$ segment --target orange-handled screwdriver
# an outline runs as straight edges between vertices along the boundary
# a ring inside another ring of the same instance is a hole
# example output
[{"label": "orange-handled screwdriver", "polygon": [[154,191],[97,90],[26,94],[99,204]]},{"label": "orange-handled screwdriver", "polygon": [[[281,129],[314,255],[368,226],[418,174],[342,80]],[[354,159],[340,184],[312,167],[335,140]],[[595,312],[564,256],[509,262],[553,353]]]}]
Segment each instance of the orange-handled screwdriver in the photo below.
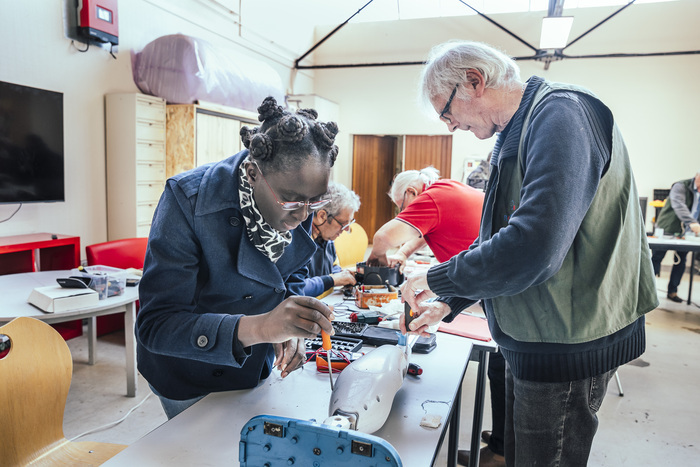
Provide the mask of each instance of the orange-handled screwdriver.
[{"label": "orange-handled screwdriver", "polygon": [[332,375],[331,354],[332,346],[331,339],[330,335],[326,332],[322,330],[321,332],[322,340],[322,347],[326,352],[326,357],[328,368],[328,374],[329,374],[331,390],[334,388],[333,383]]}]

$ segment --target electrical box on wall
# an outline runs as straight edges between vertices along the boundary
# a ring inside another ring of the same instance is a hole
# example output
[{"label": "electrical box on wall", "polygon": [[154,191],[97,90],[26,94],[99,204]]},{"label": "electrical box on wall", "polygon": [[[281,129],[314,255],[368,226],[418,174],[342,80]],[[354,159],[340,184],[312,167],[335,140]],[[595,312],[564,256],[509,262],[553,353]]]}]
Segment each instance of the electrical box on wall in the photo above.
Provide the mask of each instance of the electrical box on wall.
[{"label": "electrical box on wall", "polygon": [[117,0],[77,0],[77,10],[78,30],[81,35],[91,40],[104,43],[109,43],[113,45],[118,45],[118,23]]}]

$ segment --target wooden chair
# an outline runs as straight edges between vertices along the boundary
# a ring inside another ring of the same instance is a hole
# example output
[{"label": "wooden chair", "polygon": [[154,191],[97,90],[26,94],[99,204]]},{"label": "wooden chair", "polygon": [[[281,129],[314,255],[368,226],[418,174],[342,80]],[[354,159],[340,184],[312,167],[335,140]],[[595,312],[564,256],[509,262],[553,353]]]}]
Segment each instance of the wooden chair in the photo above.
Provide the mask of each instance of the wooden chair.
[{"label": "wooden chair", "polygon": [[366,232],[360,224],[353,223],[350,231],[344,231],[334,242],[340,266],[343,268],[355,267],[356,263],[364,261],[364,259],[368,245],[368,237]]},{"label": "wooden chair", "polygon": [[[143,268],[148,238],[144,237],[135,237],[110,241],[86,246],[87,263],[89,266],[100,265],[124,269],[133,268],[141,269]],[[97,335],[100,336],[112,332],[123,329],[124,319],[124,314],[120,313],[97,318]]]},{"label": "wooden chair", "polygon": [[70,350],[61,336],[48,324],[33,318],[19,317],[0,328],[0,333],[9,337],[10,343],[9,352],[0,361],[0,413],[3,421],[0,436],[0,464],[9,466],[24,465],[65,465],[78,466],[99,465],[123,450],[126,445],[92,442],[69,442],[63,434],[63,416],[72,376],[72,360]]}]

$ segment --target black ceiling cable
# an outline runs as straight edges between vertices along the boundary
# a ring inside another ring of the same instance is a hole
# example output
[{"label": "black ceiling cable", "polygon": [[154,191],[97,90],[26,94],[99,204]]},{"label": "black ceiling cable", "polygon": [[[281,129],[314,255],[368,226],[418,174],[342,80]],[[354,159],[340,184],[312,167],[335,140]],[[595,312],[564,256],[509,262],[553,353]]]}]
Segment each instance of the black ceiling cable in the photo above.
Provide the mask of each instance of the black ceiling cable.
[{"label": "black ceiling cable", "polygon": [[589,29],[567,44],[562,50],[570,46],[589,33],[622,11],[634,3],[637,0],[631,0],[626,4],[591,28]]},{"label": "black ceiling cable", "polygon": [[[656,56],[678,56],[700,54],[700,50],[664,52],[638,53],[615,53],[580,55],[567,55],[562,52],[567,48],[637,1],[632,0],[570,42],[563,48],[550,52],[546,50],[538,49],[487,16],[474,8],[463,0],[457,0],[535,52],[534,55],[512,57],[515,61],[534,60],[544,62],[546,70],[552,61],[565,59],[600,58],[649,57]],[[298,59],[295,62],[295,69],[331,69],[365,67],[400,66],[411,66],[424,65],[425,61],[384,62],[349,64],[310,65],[304,66],[298,64],[308,55],[347,23],[374,0],[371,0],[345,21],[328,34]],[[564,0],[550,0],[549,7],[549,16],[561,16]]]},{"label": "black ceiling cable", "polygon": [[536,52],[540,51],[539,50],[506,28],[490,18],[473,7],[464,1],[462,0],[456,0],[458,1],[472,10],[482,17],[514,38],[529,48]]},{"label": "black ceiling cable", "polygon": [[358,14],[374,0],[370,0],[352,15],[345,21],[330,32],[326,36],[313,46],[305,53],[295,61],[295,69],[310,68],[314,68],[312,67],[300,66],[299,63],[307,56],[317,48],[330,37],[347,24],[352,18]]}]

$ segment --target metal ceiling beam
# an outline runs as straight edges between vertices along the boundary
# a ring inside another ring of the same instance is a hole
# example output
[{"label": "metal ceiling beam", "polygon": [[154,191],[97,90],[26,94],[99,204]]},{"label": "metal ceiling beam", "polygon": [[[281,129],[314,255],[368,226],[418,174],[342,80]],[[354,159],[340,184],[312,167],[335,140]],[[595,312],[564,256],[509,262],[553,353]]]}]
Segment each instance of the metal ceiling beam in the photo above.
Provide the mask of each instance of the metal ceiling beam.
[{"label": "metal ceiling beam", "polygon": [[563,6],[565,0],[549,0],[548,9],[548,17],[558,16],[562,16],[563,12]]}]

